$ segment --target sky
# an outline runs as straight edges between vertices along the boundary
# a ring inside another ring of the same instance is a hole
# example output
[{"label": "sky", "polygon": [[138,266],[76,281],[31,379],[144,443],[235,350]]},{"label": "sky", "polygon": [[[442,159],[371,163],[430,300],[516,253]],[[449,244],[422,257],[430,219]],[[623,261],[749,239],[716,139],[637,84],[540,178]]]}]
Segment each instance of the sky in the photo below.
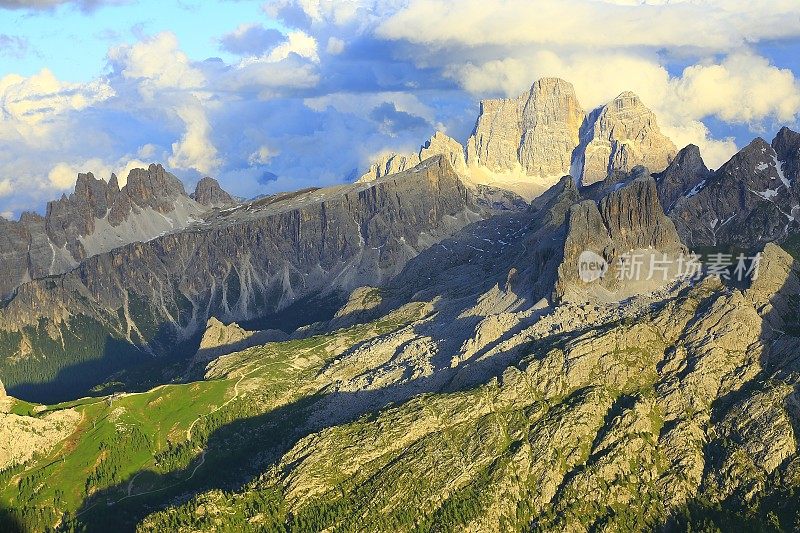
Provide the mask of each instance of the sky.
[{"label": "sky", "polygon": [[696,143],[710,167],[717,167],[757,135],[770,140],[781,126],[800,128],[800,2],[794,0],[217,0],[0,0],[0,216],[15,220],[24,210],[44,211],[47,201],[72,192],[78,171],[108,179],[114,171],[123,183],[130,169],[158,161],[182,179],[189,190],[205,174],[217,178],[228,192],[245,197],[349,181],[362,173],[379,153],[415,150],[438,129],[464,143],[475,125],[480,98],[516,97],[542,76],[559,76],[573,83],[582,106],[588,111],[607,102],[624,90],[633,90],[657,115],[660,127],[679,146]]}]

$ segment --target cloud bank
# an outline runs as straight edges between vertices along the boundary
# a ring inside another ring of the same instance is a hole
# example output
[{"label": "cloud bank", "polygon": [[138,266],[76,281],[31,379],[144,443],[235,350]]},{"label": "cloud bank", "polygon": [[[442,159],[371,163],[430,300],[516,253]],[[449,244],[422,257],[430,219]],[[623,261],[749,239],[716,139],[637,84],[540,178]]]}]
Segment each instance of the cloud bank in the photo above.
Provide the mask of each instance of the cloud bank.
[{"label": "cloud bank", "polygon": [[[233,193],[245,196],[341,182],[363,170],[376,153],[413,150],[438,128],[464,142],[474,125],[479,98],[519,95],[541,76],[559,76],[573,83],[583,106],[588,110],[605,103],[624,90],[633,90],[656,112],[663,131],[679,145],[697,143],[710,166],[719,166],[750,136],[771,132],[781,123],[796,127],[800,110],[800,82],[783,57],[764,55],[760,42],[800,42],[800,4],[794,0],[552,0],[488,2],[476,0],[273,0],[264,4],[262,18],[231,27],[213,28],[208,38],[218,45],[220,57],[191,57],[171,31],[139,36],[135,42],[113,45],[107,51],[105,72],[90,80],[63,80],[46,68],[31,76],[0,72],[0,213],[17,215],[72,187],[77,171],[92,171],[105,178],[115,171],[123,180],[131,166],[158,160],[168,165],[190,185],[204,174],[214,175]],[[49,9],[66,1],[0,1],[0,8]],[[2,36],[17,53],[25,53],[32,36]],[[70,2],[83,11],[113,2]]]}]

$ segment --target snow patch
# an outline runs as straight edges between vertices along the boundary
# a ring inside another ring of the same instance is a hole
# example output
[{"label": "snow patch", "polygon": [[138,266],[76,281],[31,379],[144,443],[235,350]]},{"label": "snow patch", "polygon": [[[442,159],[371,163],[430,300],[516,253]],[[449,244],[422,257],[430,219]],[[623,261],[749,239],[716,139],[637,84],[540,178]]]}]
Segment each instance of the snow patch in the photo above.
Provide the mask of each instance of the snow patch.
[{"label": "snow patch", "polygon": [[783,162],[777,160],[777,156],[773,154],[773,159],[774,159],[779,178],[785,187],[789,189],[791,185],[789,181],[786,177],[783,168]]},{"label": "snow patch", "polygon": [[704,187],[706,183],[706,180],[704,179],[689,191],[686,195],[687,198],[691,197],[699,193]]}]

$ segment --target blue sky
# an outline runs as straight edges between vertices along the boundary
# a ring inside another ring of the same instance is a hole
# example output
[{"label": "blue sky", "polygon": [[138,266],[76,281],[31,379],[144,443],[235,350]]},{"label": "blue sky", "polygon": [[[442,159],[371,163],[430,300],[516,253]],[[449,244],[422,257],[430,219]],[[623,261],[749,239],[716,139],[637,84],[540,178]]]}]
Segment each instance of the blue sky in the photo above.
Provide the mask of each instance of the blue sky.
[{"label": "blue sky", "polygon": [[601,105],[623,90],[634,90],[658,115],[660,126],[679,145],[697,143],[711,166],[717,166],[757,134],[770,140],[781,124],[797,128],[800,107],[800,3],[795,0],[459,0],[232,0],[167,2],[123,0],[0,0],[0,214],[10,219],[29,209],[42,211],[47,201],[71,191],[77,172],[90,171],[104,178],[158,160],[192,186],[203,174],[217,177],[228,190],[243,196],[342,182],[363,171],[377,154],[392,150],[414,150],[438,129],[463,142],[472,130],[481,98],[517,95],[541,76],[560,76],[573,83],[585,110]]}]

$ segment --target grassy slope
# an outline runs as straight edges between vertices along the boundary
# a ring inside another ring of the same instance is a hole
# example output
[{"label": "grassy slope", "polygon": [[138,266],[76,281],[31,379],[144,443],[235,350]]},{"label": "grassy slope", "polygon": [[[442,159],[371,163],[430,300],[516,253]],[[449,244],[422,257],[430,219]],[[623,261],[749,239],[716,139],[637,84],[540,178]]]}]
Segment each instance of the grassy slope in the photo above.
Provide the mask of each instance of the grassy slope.
[{"label": "grassy slope", "polygon": [[[0,474],[0,505],[13,509],[12,514],[33,530],[40,530],[61,523],[65,513],[69,525],[94,524],[94,515],[107,513],[110,502],[135,504],[137,497],[152,502],[209,482],[208,470],[230,471],[240,467],[247,455],[244,449],[258,425],[258,417],[315,392],[313,378],[324,364],[346,348],[371,337],[397,329],[418,315],[422,305],[412,305],[379,321],[341,330],[330,335],[266,345],[229,356],[217,370],[217,379],[185,384],[161,386],[147,392],[100,399],[89,398],[46,407],[46,411],[74,408],[81,414],[81,421],[76,431],[52,452]],[[33,413],[37,406],[19,401],[14,407],[15,413],[27,415]],[[221,428],[230,428],[231,435],[222,431],[214,433]],[[253,419],[253,424],[234,424]]]}]

